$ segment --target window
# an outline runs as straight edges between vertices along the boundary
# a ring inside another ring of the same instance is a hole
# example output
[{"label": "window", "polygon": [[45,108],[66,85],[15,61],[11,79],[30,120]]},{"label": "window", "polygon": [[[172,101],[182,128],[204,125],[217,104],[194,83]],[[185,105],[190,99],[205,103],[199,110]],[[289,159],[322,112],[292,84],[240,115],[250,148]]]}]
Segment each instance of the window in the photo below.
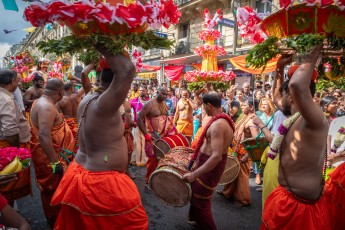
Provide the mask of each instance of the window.
[{"label": "window", "polygon": [[181,24],[180,27],[180,31],[179,36],[180,34],[179,38],[185,38],[189,36],[189,23],[184,23],[186,24]]},{"label": "window", "polygon": [[256,9],[258,13],[271,13],[272,11],[272,0],[266,0],[262,2],[262,0],[257,0],[256,3]]}]

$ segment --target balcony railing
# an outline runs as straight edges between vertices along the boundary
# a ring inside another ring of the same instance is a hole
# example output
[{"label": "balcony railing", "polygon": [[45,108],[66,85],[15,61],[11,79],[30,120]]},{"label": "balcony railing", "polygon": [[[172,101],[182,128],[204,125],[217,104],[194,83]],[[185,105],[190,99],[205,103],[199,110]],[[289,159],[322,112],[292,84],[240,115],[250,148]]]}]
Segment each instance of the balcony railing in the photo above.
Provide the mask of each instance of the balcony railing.
[{"label": "balcony railing", "polygon": [[186,54],[190,53],[190,43],[188,37],[184,37],[186,38],[179,39],[178,42],[177,46],[175,48],[175,54]]}]

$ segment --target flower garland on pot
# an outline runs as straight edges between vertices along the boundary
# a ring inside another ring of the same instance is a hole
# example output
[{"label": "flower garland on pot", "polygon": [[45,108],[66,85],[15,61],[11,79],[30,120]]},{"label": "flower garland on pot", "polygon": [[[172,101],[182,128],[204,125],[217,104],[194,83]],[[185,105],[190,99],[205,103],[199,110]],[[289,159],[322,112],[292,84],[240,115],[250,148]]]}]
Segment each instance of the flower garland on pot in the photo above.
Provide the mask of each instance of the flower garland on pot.
[{"label": "flower garland on pot", "polygon": [[284,120],[282,124],[280,125],[278,129],[278,133],[276,133],[271,144],[268,152],[267,155],[270,159],[274,160],[276,156],[279,152],[282,145],[282,143],[285,137],[289,130],[296,120],[300,117],[300,113],[298,112],[292,116]]}]

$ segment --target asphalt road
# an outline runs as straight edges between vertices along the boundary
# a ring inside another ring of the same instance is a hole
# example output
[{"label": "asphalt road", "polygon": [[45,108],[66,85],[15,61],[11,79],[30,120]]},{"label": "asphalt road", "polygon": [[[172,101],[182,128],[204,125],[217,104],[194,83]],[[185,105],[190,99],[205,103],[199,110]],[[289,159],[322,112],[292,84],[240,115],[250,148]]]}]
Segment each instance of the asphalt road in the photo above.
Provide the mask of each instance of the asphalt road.
[{"label": "asphalt road", "polygon": [[[257,186],[254,182],[253,175],[250,181],[252,204],[248,207],[237,207],[229,200],[218,194],[214,194],[212,202],[212,211],[217,226],[219,230],[227,229],[238,230],[250,230],[259,229],[261,214],[261,192],[256,191]],[[189,205],[181,208],[171,207],[164,204],[149,190],[144,185],[146,171],[145,167],[131,167],[131,171],[135,173],[136,177],[135,182],[140,192],[143,204],[148,215],[150,224],[149,227],[150,230],[190,230],[197,229],[187,224],[187,220]],[[42,230],[46,229],[46,221],[44,216],[40,198],[40,195],[34,179],[33,170],[32,171],[32,178],[33,196],[27,196],[17,201],[20,214],[25,218],[31,220],[30,225],[33,230]]]}]

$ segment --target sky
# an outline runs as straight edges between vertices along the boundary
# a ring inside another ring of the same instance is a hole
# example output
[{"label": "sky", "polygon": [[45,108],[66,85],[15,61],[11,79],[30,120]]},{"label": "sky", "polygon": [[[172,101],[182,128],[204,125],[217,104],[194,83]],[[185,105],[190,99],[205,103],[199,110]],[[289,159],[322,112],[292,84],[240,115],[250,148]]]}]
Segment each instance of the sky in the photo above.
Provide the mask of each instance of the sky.
[{"label": "sky", "polygon": [[[32,27],[30,23],[25,21],[23,17],[23,13],[26,6],[28,6],[28,3],[21,0],[15,0],[18,6],[19,10],[18,12],[5,10],[1,0],[0,3],[0,62],[2,65],[2,59],[5,55],[12,45],[20,43],[26,36],[27,32],[22,29]],[[17,31],[7,34],[4,33],[4,29],[9,30],[20,29]]]}]

